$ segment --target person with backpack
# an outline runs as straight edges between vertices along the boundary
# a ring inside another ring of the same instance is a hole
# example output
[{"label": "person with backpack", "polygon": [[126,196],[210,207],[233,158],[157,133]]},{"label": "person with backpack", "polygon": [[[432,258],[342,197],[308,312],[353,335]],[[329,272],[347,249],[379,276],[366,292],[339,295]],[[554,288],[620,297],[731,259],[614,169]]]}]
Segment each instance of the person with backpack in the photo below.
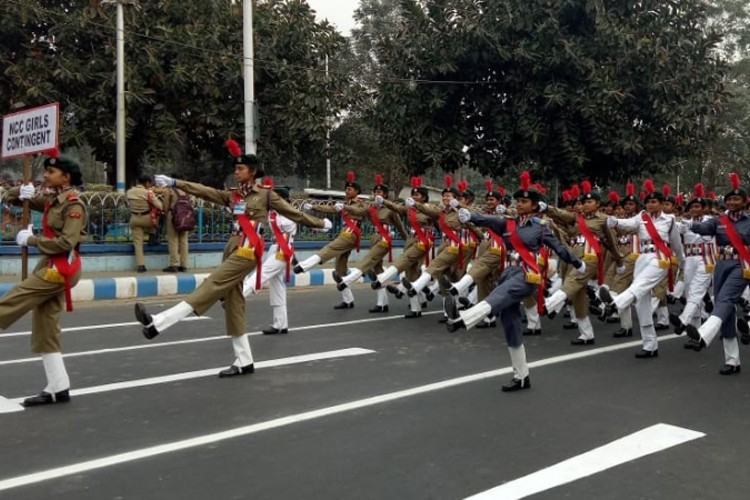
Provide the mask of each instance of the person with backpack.
[{"label": "person with backpack", "polygon": [[[163,201],[165,209],[165,220],[167,228],[167,237],[169,256],[169,264],[162,272],[186,272],[188,265],[188,254],[189,250],[188,239],[189,233],[196,227],[196,215],[190,195],[178,187],[171,187],[165,191]],[[180,174],[174,173],[169,176],[175,179],[184,179]]]},{"label": "person with backpack", "polygon": [[128,205],[130,212],[130,226],[137,269],[138,273],[147,272],[143,247],[145,235],[155,232],[158,219],[158,212],[162,211],[163,207],[162,203],[156,196],[152,189],[153,182],[151,176],[144,174],[139,177],[136,185],[127,190],[126,195]]}]

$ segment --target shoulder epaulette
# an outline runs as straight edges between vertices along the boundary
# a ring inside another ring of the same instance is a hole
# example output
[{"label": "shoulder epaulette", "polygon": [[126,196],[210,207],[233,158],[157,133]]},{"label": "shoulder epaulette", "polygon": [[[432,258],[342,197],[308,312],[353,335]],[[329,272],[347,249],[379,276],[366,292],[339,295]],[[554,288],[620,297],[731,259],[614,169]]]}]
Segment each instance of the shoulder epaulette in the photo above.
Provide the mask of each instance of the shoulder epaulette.
[{"label": "shoulder epaulette", "polygon": [[68,194],[66,198],[67,201],[75,201],[79,199],[79,198],[77,194],[78,193],[72,192]]}]

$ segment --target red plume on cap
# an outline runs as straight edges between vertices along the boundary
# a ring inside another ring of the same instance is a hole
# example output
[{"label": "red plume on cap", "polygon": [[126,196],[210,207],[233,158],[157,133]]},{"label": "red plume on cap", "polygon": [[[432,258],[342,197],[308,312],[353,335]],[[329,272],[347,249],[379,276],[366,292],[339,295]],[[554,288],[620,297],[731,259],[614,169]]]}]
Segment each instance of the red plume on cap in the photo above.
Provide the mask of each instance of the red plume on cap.
[{"label": "red plume on cap", "polygon": [[526,191],[528,191],[530,187],[531,181],[531,176],[529,172],[528,171],[524,171],[520,174],[521,190]]},{"label": "red plume on cap", "polygon": [[676,197],[675,201],[677,205],[682,205],[684,200],[684,198],[682,194],[680,194]]},{"label": "red plume on cap", "polygon": [[716,196],[715,192],[711,191],[708,193],[708,197],[712,200],[716,200]]},{"label": "red plume on cap", "polygon": [[650,179],[646,179],[645,181],[644,179],[643,187],[646,193],[649,194],[653,193],[655,190],[655,186],[652,180]]},{"label": "red plume on cap", "polygon": [[545,187],[539,183],[535,183],[532,187],[542,194],[546,194],[548,192],[547,191],[546,187]]},{"label": "red plume on cap", "polygon": [[465,180],[463,180],[459,182],[457,187],[458,191],[462,193],[468,189],[468,182]]},{"label": "red plume on cap", "polygon": [[228,139],[225,144],[231,156],[238,157],[242,155],[242,151],[240,145],[233,139]]},{"label": "red plume on cap", "polygon": [[578,185],[574,185],[570,188],[569,192],[571,197],[571,199],[575,199],[579,197],[580,195],[580,189]]},{"label": "red plume on cap", "polygon": [[635,194],[635,185],[632,183],[627,183],[626,188],[626,196],[634,196]]},{"label": "red plume on cap", "polygon": [[563,190],[562,193],[562,198],[563,202],[566,202],[570,200],[570,194],[568,190]]},{"label": "red plume on cap", "polygon": [[453,183],[453,179],[451,175],[450,174],[446,174],[444,177],[445,187],[449,189],[451,188]]},{"label": "red plume on cap", "polygon": [[262,184],[264,187],[273,188],[274,185],[273,180],[271,177],[264,177],[262,183]]},{"label": "red plume on cap", "polygon": [[506,193],[506,191],[504,187],[500,186],[496,186],[497,191],[501,194],[501,196],[505,197]]},{"label": "red plume on cap", "polygon": [[417,176],[412,176],[410,180],[411,186],[414,189],[419,188],[421,185],[421,178]]},{"label": "red plume on cap", "polygon": [[583,194],[587,194],[591,193],[592,187],[590,181],[586,180],[585,180],[581,182],[581,183]]},{"label": "red plume on cap", "polygon": [[697,183],[694,188],[693,193],[693,197],[696,198],[705,198],[705,191],[704,187],[702,183]]},{"label": "red plume on cap", "polygon": [[45,155],[52,158],[59,158],[59,150],[56,148],[51,148],[53,149],[46,150],[41,153]]},{"label": "red plume on cap", "polygon": [[615,191],[613,190],[608,193],[608,197],[611,202],[615,203],[619,203],[620,199],[620,198],[619,194]]},{"label": "red plume on cap", "polygon": [[736,173],[730,173],[729,177],[732,187],[733,190],[736,190],[740,189],[740,176]]},{"label": "red plume on cap", "polygon": [[376,185],[380,185],[383,184],[383,178],[382,174],[378,173],[375,176],[375,183]]},{"label": "red plume on cap", "polygon": [[662,188],[662,192],[665,197],[669,197],[671,192],[671,186],[667,184],[664,184]]},{"label": "red plume on cap", "polygon": [[644,190],[642,190],[639,196],[641,200],[644,200],[648,193]]},{"label": "red plume on cap", "polygon": [[490,192],[493,190],[493,186],[492,181],[491,179],[487,179],[485,182],[485,185],[488,192]]},{"label": "red plume on cap", "polygon": [[347,174],[346,181],[349,183],[351,183],[355,181],[355,174],[353,171],[349,171]]}]

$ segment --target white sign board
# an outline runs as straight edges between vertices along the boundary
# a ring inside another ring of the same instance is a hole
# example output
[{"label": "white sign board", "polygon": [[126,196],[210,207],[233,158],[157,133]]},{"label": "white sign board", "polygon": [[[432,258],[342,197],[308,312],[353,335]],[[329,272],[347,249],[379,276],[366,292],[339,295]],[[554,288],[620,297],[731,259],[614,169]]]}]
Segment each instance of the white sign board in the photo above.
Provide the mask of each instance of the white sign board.
[{"label": "white sign board", "polygon": [[0,150],[0,157],[4,159],[37,153],[58,148],[58,128],[59,102],[3,116],[2,135],[2,142]]}]

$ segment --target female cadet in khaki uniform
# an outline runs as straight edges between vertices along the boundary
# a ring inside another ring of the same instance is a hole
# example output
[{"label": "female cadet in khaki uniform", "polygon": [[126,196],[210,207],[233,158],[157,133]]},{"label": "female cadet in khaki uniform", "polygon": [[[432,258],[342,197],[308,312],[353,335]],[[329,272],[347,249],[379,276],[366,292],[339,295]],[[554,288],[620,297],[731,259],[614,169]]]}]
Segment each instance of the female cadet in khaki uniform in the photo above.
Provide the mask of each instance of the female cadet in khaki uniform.
[{"label": "female cadet in khaki uniform", "polygon": [[[328,231],[333,226],[328,219],[320,219],[296,210],[269,188],[256,185],[255,179],[263,176],[258,158],[254,155],[243,155],[238,144],[231,140],[226,143],[234,159],[235,175],[238,185],[237,191],[215,189],[201,184],[178,180],[159,174],[155,178],[157,186],[177,187],[192,195],[232,209],[235,230],[225,247],[222,264],[193,292],[185,300],[158,314],[150,315],[142,303],[135,303],[135,316],[144,325],[143,334],[148,339],[152,339],[161,332],[193,313],[202,315],[219,299],[224,299],[227,334],[231,337],[236,360],[229,368],[220,372],[219,377],[229,377],[251,373],[254,369],[253,359],[245,327],[245,299],[243,295],[243,282],[246,275],[256,269],[257,263],[262,260],[264,247],[263,224],[267,222],[269,212],[274,211],[298,223]],[[262,273],[257,273],[259,286]]]},{"label": "female cadet in khaki uniform", "polygon": [[0,328],[6,329],[28,312],[32,311],[31,351],[41,355],[48,384],[41,393],[25,400],[22,405],[29,407],[69,401],[70,383],[61,352],[59,318],[65,300],[68,311],[72,310],[70,291],[79,281],[81,270],[81,263],[77,248],[85,236],[86,211],[74,187],[82,183],[80,168],[76,162],[66,157],[57,158],[55,151],[45,162],[44,182],[51,192],[47,194],[36,194],[32,183],[10,190],[5,198],[9,203],[17,204],[28,199],[33,210],[43,212],[42,235],[34,236],[31,226],[18,232],[16,240],[19,246],[36,247],[41,255],[38,264],[31,275],[12,289],[0,299]]}]

